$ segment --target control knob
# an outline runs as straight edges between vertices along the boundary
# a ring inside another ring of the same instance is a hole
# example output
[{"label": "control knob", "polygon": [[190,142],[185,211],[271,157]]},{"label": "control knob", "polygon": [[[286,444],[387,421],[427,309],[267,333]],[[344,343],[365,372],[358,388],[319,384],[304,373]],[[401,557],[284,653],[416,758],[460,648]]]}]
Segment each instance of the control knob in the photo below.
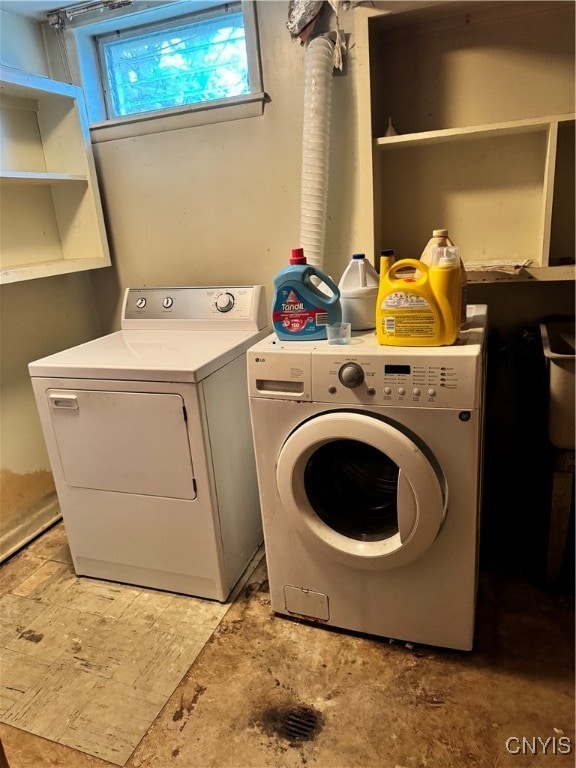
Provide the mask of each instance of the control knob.
[{"label": "control knob", "polygon": [[345,363],[340,369],[338,373],[338,377],[343,386],[352,389],[361,385],[364,380],[364,372],[361,366],[356,363]]},{"label": "control knob", "polygon": [[215,306],[218,311],[224,313],[229,311],[233,308],[234,304],[234,296],[227,292],[226,292],[219,295],[216,299]]}]

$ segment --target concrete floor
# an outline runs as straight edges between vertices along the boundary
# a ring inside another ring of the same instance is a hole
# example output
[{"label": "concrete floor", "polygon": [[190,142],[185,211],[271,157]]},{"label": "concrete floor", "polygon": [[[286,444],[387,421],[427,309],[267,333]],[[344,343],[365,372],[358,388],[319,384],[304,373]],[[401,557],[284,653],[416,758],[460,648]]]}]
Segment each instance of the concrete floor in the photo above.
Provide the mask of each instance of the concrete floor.
[{"label": "concrete floor", "polygon": [[[234,603],[224,609],[205,644],[126,761],[113,763],[2,722],[0,734],[10,768],[40,768],[47,766],[94,768],[122,764],[130,768],[248,768],[312,766],[319,768],[523,768],[527,766],[573,767],[575,751],[574,714],[574,615],[572,590],[546,590],[495,565],[482,569],[480,581],[475,650],[468,653],[418,646],[317,627],[273,615],[269,607],[265,563],[263,559]],[[55,558],[56,527],[0,567],[1,596],[12,596]],[[123,724],[123,703],[109,707],[108,721]]]}]

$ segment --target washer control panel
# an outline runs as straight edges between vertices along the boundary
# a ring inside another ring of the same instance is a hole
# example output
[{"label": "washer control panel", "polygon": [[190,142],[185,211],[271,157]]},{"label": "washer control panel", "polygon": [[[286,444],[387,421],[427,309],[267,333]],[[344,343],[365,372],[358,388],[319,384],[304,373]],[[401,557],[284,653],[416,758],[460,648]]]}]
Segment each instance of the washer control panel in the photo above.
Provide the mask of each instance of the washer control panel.
[{"label": "washer control panel", "polygon": [[483,389],[486,319],[485,305],[477,305],[465,331],[461,333],[458,342],[452,346],[428,348],[388,347],[378,344],[373,333],[357,334],[349,345],[330,345],[327,341],[309,342],[284,342],[273,334],[260,341],[247,351],[249,396],[253,398],[264,398],[323,403],[345,406],[388,406],[418,408],[449,408],[465,411],[480,407]]},{"label": "washer control panel", "polygon": [[443,358],[429,359],[421,354],[398,361],[384,354],[374,355],[345,356],[324,354],[311,355],[312,400],[350,404],[355,402],[359,404],[398,405],[433,407],[473,407],[476,402],[477,387],[475,358],[447,356]]},{"label": "washer control panel", "polygon": [[211,286],[207,287],[128,288],[125,294],[122,315],[122,329],[147,328],[215,328],[258,329],[265,328],[268,323],[266,316],[264,286]]}]

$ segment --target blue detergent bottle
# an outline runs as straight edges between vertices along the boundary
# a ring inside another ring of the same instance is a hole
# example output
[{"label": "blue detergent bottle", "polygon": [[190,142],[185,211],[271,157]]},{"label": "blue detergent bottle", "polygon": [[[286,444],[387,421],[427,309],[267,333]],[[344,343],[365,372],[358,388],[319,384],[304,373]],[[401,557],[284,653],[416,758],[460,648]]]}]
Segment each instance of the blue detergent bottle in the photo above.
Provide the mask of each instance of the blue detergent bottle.
[{"label": "blue detergent bottle", "polygon": [[[274,294],[272,318],[274,329],[279,339],[286,340],[321,340],[327,338],[326,325],[342,321],[339,289],[330,278],[313,265],[308,265],[302,247],[291,250],[290,265],[281,271],[273,278]],[[327,295],[312,282],[314,276],[331,292]]]}]

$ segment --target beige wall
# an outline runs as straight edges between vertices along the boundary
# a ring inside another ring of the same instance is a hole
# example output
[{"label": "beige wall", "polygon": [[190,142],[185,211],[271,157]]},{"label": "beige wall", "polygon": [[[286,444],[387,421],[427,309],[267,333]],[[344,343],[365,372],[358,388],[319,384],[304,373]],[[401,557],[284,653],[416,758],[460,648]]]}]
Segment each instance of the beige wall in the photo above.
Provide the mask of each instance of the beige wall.
[{"label": "beige wall", "polygon": [[42,31],[40,25],[18,16],[0,9],[0,62],[5,65],[40,74],[48,74],[48,65],[46,53],[44,48]]},{"label": "beige wall", "polygon": [[[114,267],[93,276],[97,308],[106,329],[118,325],[121,292],[125,287],[141,285],[265,284],[269,301],[273,275],[286,265],[291,248],[299,246],[300,214],[300,186],[305,48],[292,41],[285,25],[288,2],[257,2],[264,88],[270,99],[260,117],[96,144],[94,149],[110,233]],[[354,51],[347,57],[346,72],[333,77],[331,164],[326,256],[326,269],[338,278],[351,254],[364,246],[356,238],[354,173],[356,156],[355,122]],[[354,13],[342,12],[340,25],[350,33]]]},{"label": "beige wall", "polygon": [[8,553],[32,533],[51,523],[59,513],[54,492],[54,485],[27,369],[29,362],[57,351],[86,341],[98,335],[88,274],[47,278],[4,285],[0,288],[0,493],[1,506],[0,525],[0,558]]}]

